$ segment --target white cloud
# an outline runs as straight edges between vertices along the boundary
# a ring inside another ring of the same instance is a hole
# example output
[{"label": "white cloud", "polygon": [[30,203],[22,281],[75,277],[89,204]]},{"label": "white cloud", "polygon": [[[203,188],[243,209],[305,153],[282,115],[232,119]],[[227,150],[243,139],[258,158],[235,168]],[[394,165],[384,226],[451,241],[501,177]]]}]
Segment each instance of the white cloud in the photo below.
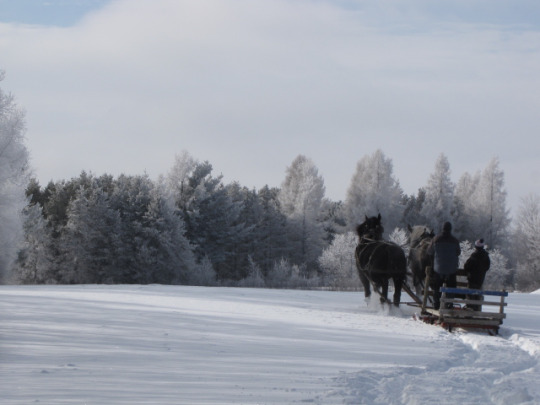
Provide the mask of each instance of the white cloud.
[{"label": "white cloud", "polygon": [[202,1],[122,0],[90,14],[73,28],[58,28],[0,24],[0,65],[8,73],[4,84],[27,110],[29,143],[36,172],[42,182],[76,176],[82,171],[140,174],[145,170],[153,176],[168,171],[175,154],[185,149],[201,160],[209,160],[229,181],[236,180],[245,186],[279,185],[290,162],[301,152],[313,159],[323,175],[330,198],[343,199],[358,160],[380,147],[394,162],[395,173],[407,193],[415,193],[426,181],[440,152],[447,154],[456,180],[463,172],[480,170],[495,156],[499,156],[512,201],[538,187],[531,176],[520,174],[524,157],[537,169],[540,88],[540,33],[534,26],[517,24],[515,12],[506,26],[502,17],[477,22],[464,2],[438,11],[421,0],[404,7],[400,1],[375,3],[215,0]]}]

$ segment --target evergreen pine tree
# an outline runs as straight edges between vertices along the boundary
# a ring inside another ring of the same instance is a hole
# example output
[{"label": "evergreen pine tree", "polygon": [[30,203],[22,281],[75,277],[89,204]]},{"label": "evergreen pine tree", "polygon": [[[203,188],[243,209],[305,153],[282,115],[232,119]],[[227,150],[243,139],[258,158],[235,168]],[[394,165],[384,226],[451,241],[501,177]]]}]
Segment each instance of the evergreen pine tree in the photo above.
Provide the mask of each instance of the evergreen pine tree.
[{"label": "evergreen pine tree", "polygon": [[185,236],[185,229],[181,217],[176,214],[176,210],[165,197],[159,187],[154,187],[151,192],[151,199],[142,220],[141,239],[141,246],[137,255],[137,259],[141,268],[145,269],[146,282],[166,284],[187,284],[190,278],[190,273],[195,272],[195,261],[192,247]]},{"label": "evergreen pine tree", "polygon": [[121,228],[119,212],[111,208],[108,200],[109,196],[96,182],[92,182],[89,188],[80,188],[77,192],[76,198],[71,202],[68,212],[68,220],[64,231],[59,239],[60,246],[65,258],[60,269],[60,281],[64,283],[119,283],[128,282],[122,276],[121,269],[117,260],[121,251]]},{"label": "evergreen pine tree", "polygon": [[25,284],[50,284],[58,281],[52,263],[52,259],[50,255],[51,249],[50,245],[52,241],[50,233],[50,229],[47,225],[42,213],[42,205],[30,203],[23,211],[24,225],[23,224],[24,236],[24,240],[19,249],[18,256],[13,268],[13,277],[15,282]]}]

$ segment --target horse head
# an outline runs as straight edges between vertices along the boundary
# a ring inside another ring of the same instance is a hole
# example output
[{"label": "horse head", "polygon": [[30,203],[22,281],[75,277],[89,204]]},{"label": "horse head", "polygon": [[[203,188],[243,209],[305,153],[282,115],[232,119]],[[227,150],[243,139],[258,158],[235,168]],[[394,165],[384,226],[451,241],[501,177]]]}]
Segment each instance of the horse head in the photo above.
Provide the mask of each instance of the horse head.
[{"label": "horse head", "polygon": [[412,228],[409,224],[408,228],[409,232],[409,237],[410,247],[413,248],[419,245],[423,240],[428,239],[432,239],[435,235],[434,231],[428,227],[423,225],[417,225]]},{"label": "horse head", "polygon": [[368,218],[366,214],[365,221],[357,227],[357,233],[361,241],[364,238],[376,240],[381,240],[384,231],[384,227],[382,225],[382,218],[380,214],[376,217],[374,216]]}]

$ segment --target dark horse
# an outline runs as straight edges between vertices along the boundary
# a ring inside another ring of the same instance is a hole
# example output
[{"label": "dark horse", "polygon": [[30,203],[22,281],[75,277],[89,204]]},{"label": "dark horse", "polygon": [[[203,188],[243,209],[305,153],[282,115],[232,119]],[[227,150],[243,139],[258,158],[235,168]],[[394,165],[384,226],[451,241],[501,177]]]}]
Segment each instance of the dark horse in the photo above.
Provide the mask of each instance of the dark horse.
[{"label": "dark horse", "polygon": [[381,223],[381,214],[376,217],[366,218],[364,223],[360,224],[357,228],[357,232],[359,237],[359,243],[355,251],[356,263],[360,278],[363,284],[366,298],[370,297],[371,293],[370,281],[381,297],[381,302],[388,302],[388,291],[389,279],[392,278],[394,285],[394,292],[393,301],[394,305],[398,306],[400,301],[402,285],[406,277],[407,267],[406,258],[402,248],[396,244],[382,240],[382,236],[384,229]]},{"label": "dark horse", "polygon": [[417,295],[423,294],[424,281],[426,276],[425,270],[427,266],[432,266],[432,257],[428,253],[428,249],[435,234],[430,228],[422,225],[418,225],[413,227],[408,227],[410,234],[410,247],[408,259],[409,268],[412,274],[414,287]]}]

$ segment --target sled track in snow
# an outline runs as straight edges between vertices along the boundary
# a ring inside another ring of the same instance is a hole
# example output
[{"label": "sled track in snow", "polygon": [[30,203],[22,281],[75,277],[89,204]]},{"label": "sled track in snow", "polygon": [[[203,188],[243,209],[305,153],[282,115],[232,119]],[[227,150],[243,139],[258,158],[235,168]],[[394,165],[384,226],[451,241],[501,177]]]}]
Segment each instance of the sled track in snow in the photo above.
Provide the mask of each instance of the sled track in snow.
[{"label": "sled track in snow", "polygon": [[[438,340],[444,340],[451,350],[448,358],[430,363],[425,367],[398,367],[366,370],[355,373],[344,373],[335,379],[334,385],[342,387],[329,392],[324,398],[318,398],[315,403],[328,404],[337,398],[345,398],[343,403],[354,404],[420,405],[428,403],[451,404],[484,404],[505,405],[510,403],[531,405],[537,404],[540,397],[540,388],[536,382],[540,380],[540,342],[520,335],[502,327],[501,335],[496,337],[468,332],[448,333],[444,331],[439,334]],[[501,362],[501,356],[505,357],[507,361]],[[433,381],[440,381],[435,386]]]}]

